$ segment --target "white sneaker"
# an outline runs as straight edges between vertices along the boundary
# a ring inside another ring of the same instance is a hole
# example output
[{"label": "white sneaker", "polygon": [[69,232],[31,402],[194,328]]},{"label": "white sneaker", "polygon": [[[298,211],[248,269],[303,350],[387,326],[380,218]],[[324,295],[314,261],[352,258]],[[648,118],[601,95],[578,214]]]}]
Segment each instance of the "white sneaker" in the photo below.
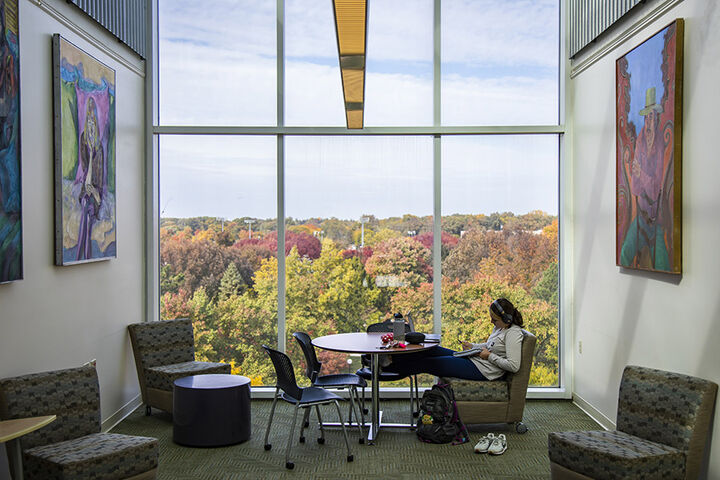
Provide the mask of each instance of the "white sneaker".
[{"label": "white sneaker", "polygon": [[506,437],[504,434],[500,434],[493,439],[490,445],[487,450],[489,454],[496,455],[500,455],[504,453],[507,448],[507,444]]},{"label": "white sneaker", "polygon": [[495,437],[493,433],[489,433],[488,435],[481,438],[479,442],[475,445],[474,450],[475,453],[487,453],[489,448]]}]

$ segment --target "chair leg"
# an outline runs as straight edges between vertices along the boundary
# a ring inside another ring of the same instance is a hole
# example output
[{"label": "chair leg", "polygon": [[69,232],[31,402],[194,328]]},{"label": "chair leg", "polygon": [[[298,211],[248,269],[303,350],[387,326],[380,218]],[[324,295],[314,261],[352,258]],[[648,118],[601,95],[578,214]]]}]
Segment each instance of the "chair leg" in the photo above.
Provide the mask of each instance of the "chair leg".
[{"label": "chair leg", "polygon": [[415,376],[413,375],[412,375],[409,377],[410,381],[410,422],[412,425],[413,421],[415,409],[414,400],[414,380],[416,380]]},{"label": "chair leg", "polygon": [[289,458],[290,454],[291,447],[294,435],[294,431],[297,419],[297,414],[300,407],[298,403],[297,405],[296,403],[294,411],[290,434],[288,438],[286,449],[286,468],[290,469],[294,469],[294,463],[290,462]]},{"label": "chair leg", "polygon": [[324,444],[325,442],[323,421],[322,420],[320,410],[318,405],[315,406],[317,416],[318,418],[319,426],[321,434],[320,438],[317,439],[318,444]]},{"label": "chair leg", "polygon": [[348,463],[353,461],[353,456],[350,449],[350,445],[346,429],[342,417],[340,408],[338,403],[336,399],[334,402],[336,406],[337,411],[342,429],[346,445],[348,454],[347,459]]},{"label": "chair leg", "polygon": [[278,399],[278,390],[277,387],[271,408],[271,409],[265,435],[264,442],[264,448],[266,451],[271,449],[271,444],[268,443],[270,429],[274,414],[275,409]]},{"label": "chair leg", "polygon": [[146,405],[146,409],[145,414],[147,416],[151,416],[152,410],[151,411],[151,407],[152,406]]},{"label": "chair leg", "polygon": [[300,432],[299,442],[301,443],[305,443],[304,429],[309,426],[309,422],[310,410],[309,408],[306,408],[304,412],[303,420],[301,425]]},{"label": "chair leg", "polygon": [[362,389],[362,407],[361,411],[363,414],[368,414],[369,412],[365,405],[365,386],[363,386]]},{"label": "chair leg", "polygon": [[[349,389],[350,407],[349,423],[351,426],[352,420],[352,413],[355,408],[355,397],[357,397],[357,391],[356,387],[352,387]],[[357,418],[359,434],[359,443],[362,444],[364,443],[364,438],[362,429],[363,425],[361,422],[361,415],[358,413]],[[358,400],[358,409],[359,407],[359,398]]]},{"label": "chair leg", "polygon": [[420,408],[419,389],[417,375],[414,375],[415,379],[415,409],[413,415],[414,419],[419,417]]}]

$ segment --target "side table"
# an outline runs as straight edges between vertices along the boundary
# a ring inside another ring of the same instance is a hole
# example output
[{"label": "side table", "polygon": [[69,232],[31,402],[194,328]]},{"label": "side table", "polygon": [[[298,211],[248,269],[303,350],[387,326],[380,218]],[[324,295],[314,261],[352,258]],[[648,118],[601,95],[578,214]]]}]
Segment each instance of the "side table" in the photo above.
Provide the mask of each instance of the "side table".
[{"label": "side table", "polygon": [[205,447],[231,445],[248,440],[251,434],[250,379],[244,376],[224,374],[205,374],[185,377],[175,380],[173,395],[173,441],[178,444],[188,446]]},{"label": "side table", "polygon": [[0,421],[0,443],[4,443],[12,440],[16,444],[14,445],[13,480],[21,480],[23,477],[22,452],[20,441],[20,437],[45,426],[52,422],[56,419],[56,415],[33,417]]}]

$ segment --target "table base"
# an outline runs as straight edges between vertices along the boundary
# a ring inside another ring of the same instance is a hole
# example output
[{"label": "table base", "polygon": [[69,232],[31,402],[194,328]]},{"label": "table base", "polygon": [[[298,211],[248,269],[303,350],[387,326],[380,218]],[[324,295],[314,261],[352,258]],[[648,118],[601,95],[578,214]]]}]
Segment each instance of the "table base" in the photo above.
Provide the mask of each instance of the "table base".
[{"label": "table base", "polygon": [[[378,433],[381,428],[396,428],[415,429],[417,425],[405,423],[383,423],[382,420],[383,412],[379,410],[379,423],[376,431],[374,428],[372,422],[366,422],[363,424],[363,428],[368,428],[368,433],[367,440],[369,445],[374,445]],[[323,422],[323,427],[340,427],[342,426],[340,422]],[[356,428],[359,424],[356,422],[347,422],[344,424],[346,428]]]}]

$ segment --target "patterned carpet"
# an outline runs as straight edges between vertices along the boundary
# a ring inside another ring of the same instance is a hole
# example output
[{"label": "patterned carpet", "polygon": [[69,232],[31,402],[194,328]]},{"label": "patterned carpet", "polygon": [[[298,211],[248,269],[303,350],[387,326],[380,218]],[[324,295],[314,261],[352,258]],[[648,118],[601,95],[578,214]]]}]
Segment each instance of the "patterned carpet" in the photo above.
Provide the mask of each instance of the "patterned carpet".
[{"label": "patterned carpet", "polygon": [[[155,409],[151,417],[144,416],[144,406],[138,409],[116,427],[111,432],[157,437],[160,442],[159,479],[287,479],[291,478],[344,479],[495,479],[550,479],[547,455],[547,434],[552,431],[602,429],[593,420],[568,401],[527,401],[523,422],[530,428],[526,434],[518,434],[502,425],[470,426],[471,443],[455,446],[426,444],[419,441],[413,432],[405,429],[382,429],[374,446],[358,444],[357,429],[349,431],[354,462],[347,463],[345,445],[340,429],[327,429],[325,445],[320,445],[315,441],[317,429],[306,431],[307,443],[294,443],[290,457],[295,464],[295,470],[285,469],[285,442],[292,418],[292,407],[282,402],[278,404],[270,435],[271,451],[264,451],[263,440],[271,403],[267,400],[252,400],[252,435],[249,441],[229,447],[207,448],[187,448],[172,443],[172,424],[170,415]],[[501,456],[473,454],[473,445],[489,431],[507,434],[509,449]],[[407,401],[390,400],[381,402],[385,422],[408,422],[410,414]],[[325,406],[321,411],[324,421],[333,421],[334,406]]]}]

